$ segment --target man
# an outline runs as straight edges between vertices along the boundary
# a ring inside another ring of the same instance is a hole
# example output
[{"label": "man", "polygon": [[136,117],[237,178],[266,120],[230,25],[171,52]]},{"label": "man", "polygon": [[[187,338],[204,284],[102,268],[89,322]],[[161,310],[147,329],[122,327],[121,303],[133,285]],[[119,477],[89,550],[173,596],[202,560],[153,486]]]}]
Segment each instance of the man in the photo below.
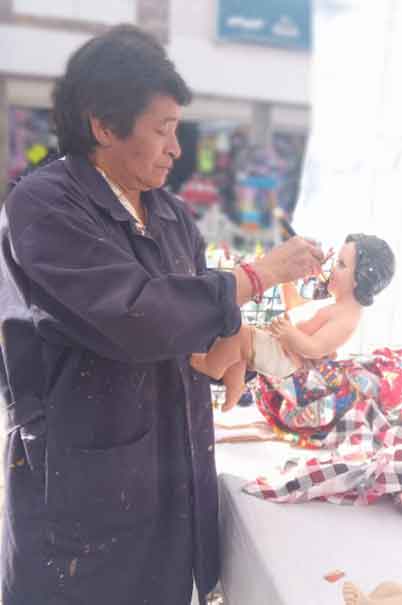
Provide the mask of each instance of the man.
[{"label": "man", "polygon": [[[240,329],[240,304],[256,292],[242,268],[231,274],[206,271],[202,238],[181,202],[161,188],[180,150],[176,136],[181,107],[189,102],[192,95],[157,41],[133,26],[119,26],[87,42],[71,58],[55,90],[54,112],[61,153],[66,156],[22,179],[5,202],[1,222],[3,381],[7,402],[6,489],[2,563],[3,605],[189,605],[194,575],[202,604],[218,578],[217,497],[209,381],[189,367],[189,353],[205,349],[219,336],[228,336]],[[268,255],[254,267],[264,288],[319,268],[320,250],[298,238]]]}]

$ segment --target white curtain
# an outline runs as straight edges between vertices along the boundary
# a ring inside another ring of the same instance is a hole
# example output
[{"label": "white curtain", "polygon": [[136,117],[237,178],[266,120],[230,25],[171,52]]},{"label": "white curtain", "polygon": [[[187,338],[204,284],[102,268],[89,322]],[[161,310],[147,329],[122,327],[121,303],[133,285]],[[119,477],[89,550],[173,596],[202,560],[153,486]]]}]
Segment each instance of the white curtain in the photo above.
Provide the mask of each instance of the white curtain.
[{"label": "white curtain", "polygon": [[377,346],[402,346],[402,0],[315,0],[314,22],[313,125],[303,175],[300,198],[295,218],[295,225],[298,233],[315,237],[326,246],[333,245],[339,247],[348,233],[355,232],[371,233],[386,239],[393,248],[397,258],[397,273],[391,286],[376,298],[375,304],[366,311],[361,325],[346,352],[367,352]]}]

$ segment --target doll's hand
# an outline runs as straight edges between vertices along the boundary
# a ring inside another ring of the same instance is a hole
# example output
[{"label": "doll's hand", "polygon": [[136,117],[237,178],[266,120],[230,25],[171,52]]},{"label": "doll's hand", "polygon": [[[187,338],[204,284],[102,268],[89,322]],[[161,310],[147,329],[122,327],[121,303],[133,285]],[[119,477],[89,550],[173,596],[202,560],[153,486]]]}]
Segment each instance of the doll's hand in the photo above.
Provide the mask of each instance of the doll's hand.
[{"label": "doll's hand", "polygon": [[291,322],[287,313],[274,318],[271,322],[269,326],[269,330],[272,335],[279,340],[285,337],[289,333],[293,326]]}]

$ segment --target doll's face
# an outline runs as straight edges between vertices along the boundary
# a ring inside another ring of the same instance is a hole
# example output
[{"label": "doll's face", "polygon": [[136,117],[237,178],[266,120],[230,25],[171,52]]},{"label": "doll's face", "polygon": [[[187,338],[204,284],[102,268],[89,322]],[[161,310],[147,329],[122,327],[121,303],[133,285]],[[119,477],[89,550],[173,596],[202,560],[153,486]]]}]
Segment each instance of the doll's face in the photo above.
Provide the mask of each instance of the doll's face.
[{"label": "doll's face", "polygon": [[328,288],[331,294],[337,298],[348,296],[353,293],[356,284],[354,275],[356,258],[356,245],[352,242],[344,244],[340,250],[332,270]]}]

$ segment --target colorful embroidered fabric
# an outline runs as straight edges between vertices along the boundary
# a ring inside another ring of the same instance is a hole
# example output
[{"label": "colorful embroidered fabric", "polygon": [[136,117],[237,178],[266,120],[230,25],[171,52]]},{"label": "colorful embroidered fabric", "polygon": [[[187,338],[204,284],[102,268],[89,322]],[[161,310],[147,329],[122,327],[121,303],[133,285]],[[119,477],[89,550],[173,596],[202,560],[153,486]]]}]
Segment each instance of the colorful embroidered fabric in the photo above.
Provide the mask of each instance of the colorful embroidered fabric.
[{"label": "colorful embroidered fabric", "polygon": [[387,348],[375,350],[371,358],[365,359],[365,367],[373,374],[377,375],[380,381],[380,387],[379,400],[383,409],[390,411],[402,403],[402,349],[394,350]]},{"label": "colorful embroidered fabric", "polygon": [[[342,392],[345,376],[352,384],[348,393],[354,392],[356,397],[346,410],[338,413],[342,406],[337,406],[336,400],[340,399],[338,390],[333,393],[335,399],[332,410],[334,420],[332,426],[319,441],[321,447],[332,452],[324,458],[318,457],[290,466],[286,464],[280,472],[270,469],[266,478],[260,478],[244,487],[247,493],[278,502],[298,502],[316,499],[342,504],[368,504],[387,494],[392,495],[396,504],[402,508],[402,419],[401,415],[402,395],[401,377],[402,371],[402,351],[376,350],[369,358],[353,360],[348,367],[341,363],[343,376],[337,383]],[[274,416],[271,411],[283,395],[276,395],[259,402],[269,419],[281,415],[281,404],[274,409]],[[375,399],[369,393],[378,393]]]},{"label": "colorful embroidered fabric", "polygon": [[341,361],[325,360],[301,369],[288,378],[281,380],[259,376],[255,393],[258,408],[279,439],[290,441],[299,447],[322,448],[322,442],[347,410],[362,398],[371,398],[378,402],[381,408],[390,413],[402,403],[402,351],[393,351],[384,349],[375,351],[370,357],[357,357],[351,360]]}]

